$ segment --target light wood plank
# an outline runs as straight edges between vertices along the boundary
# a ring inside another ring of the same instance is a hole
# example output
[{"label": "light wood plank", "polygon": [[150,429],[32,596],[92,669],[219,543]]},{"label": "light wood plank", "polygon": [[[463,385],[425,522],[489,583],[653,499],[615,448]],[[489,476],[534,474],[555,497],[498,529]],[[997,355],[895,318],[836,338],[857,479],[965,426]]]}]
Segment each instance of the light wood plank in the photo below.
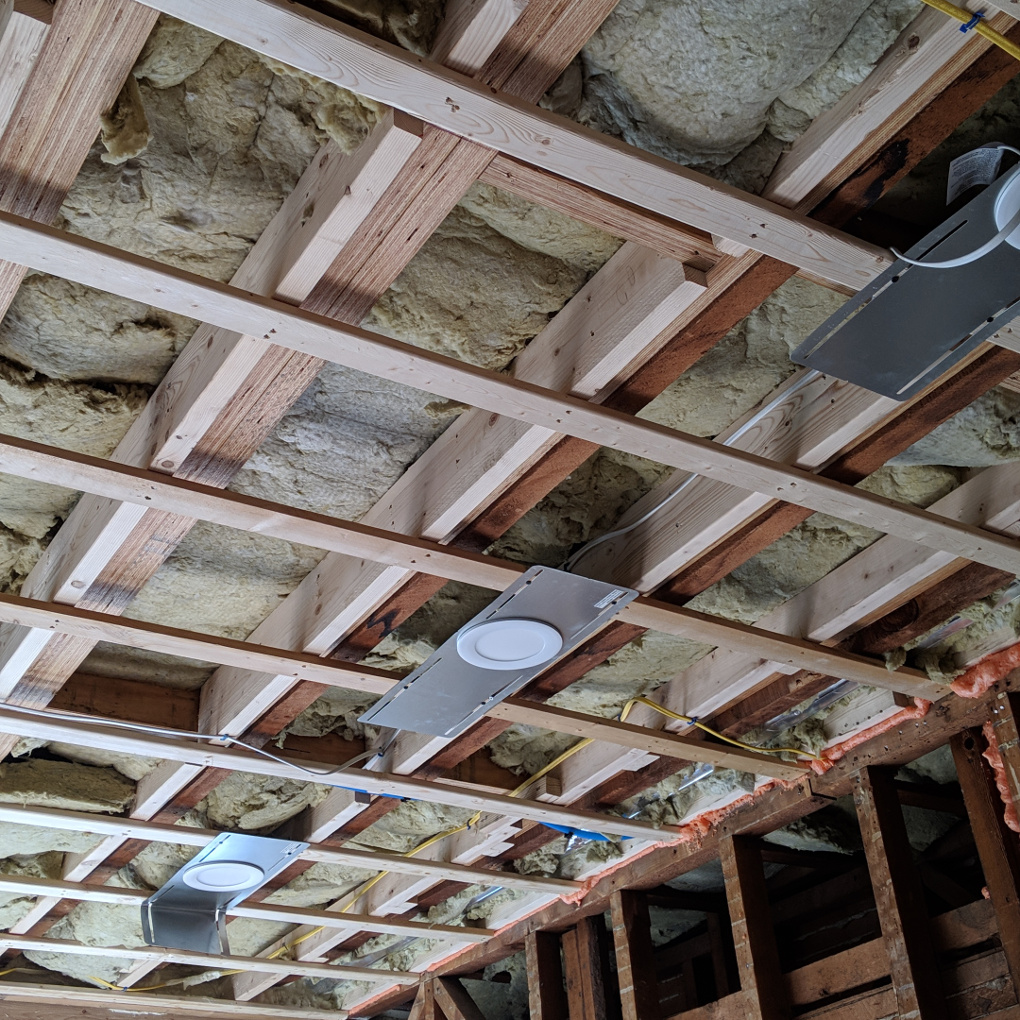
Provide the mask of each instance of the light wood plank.
[{"label": "light wood plank", "polygon": [[890,775],[868,768],[855,776],[854,797],[883,937],[889,959],[889,967],[899,1015],[925,1020],[942,1020],[948,1015],[930,930],[930,923],[897,795]]},{"label": "light wood plank", "polygon": [[889,263],[889,254],[723,184],[605,137],[505,94],[493,95],[489,89],[331,20],[273,0],[240,0],[228,10],[209,8],[198,0],[157,0],[157,8],[365,96],[407,112],[459,136],[703,230],[715,232],[839,284],[859,289]]},{"label": "light wood plank", "polygon": [[[53,25],[21,91],[0,142],[0,209],[50,223],[56,216],[97,135],[100,115],[112,106],[156,19],[156,11],[130,0],[62,0]],[[15,262],[0,265],[0,316],[6,313],[26,270]]]},{"label": "light wood plank", "polygon": [[654,841],[674,842],[682,837],[678,831],[592,812],[572,810],[529,800],[494,794],[484,794],[452,786],[364,770],[329,771],[334,767],[326,763],[300,762],[302,768],[288,762],[269,759],[251,752],[196,743],[178,738],[141,735],[103,725],[27,716],[8,709],[0,709],[0,731],[139,755],[187,762],[246,773],[312,781],[305,769],[315,769],[314,781],[328,786],[361,789],[373,794],[392,795],[547,822]]},{"label": "light wood plank", "polygon": [[1,136],[13,112],[15,105],[41,49],[47,33],[47,24],[15,11],[5,29],[0,31],[0,127]]},{"label": "light wood plank", "polygon": [[[579,888],[577,883],[560,879],[521,875],[514,871],[502,872],[419,858],[413,859],[394,854],[352,849],[339,849],[313,844],[299,855],[299,859],[317,863],[328,863],[372,871],[381,869],[410,875],[429,874],[438,882],[444,880],[485,885],[495,884],[532,891],[569,893]],[[222,833],[213,830],[61,810],[0,804],[0,822],[15,825],[26,825],[52,829],[94,833],[101,836],[204,847]]]},{"label": "light wood plank", "polygon": [[[253,1003],[239,1003],[232,1000],[215,999],[202,996],[131,993],[130,1003],[133,1008],[148,1015],[163,1016],[173,1019],[179,1016],[202,1018],[224,1016],[265,1018],[269,1020],[343,1020],[348,1014],[343,1010],[325,1010]],[[30,1016],[12,1010],[11,1016],[31,1020],[79,1020],[84,1014],[86,1020],[119,1020],[124,1014],[126,995],[122,992],[79,987],[74,987],[72,1007],[68,1006],[69,995],[67,986],[30,984],[5,981],[0,984],[0,1002],[45,1004],[56,1008],[38,1012]]]},{"label": "light wood plank", "polygon": [[443,20],[430,53],[430,60],[462,74],[470,75],[483,66],[527,6],[527,0],[449,0],[444,11]]},{"label": "light wood plank", "polygon": [[210,954],[164,947],[150,948],[135,948],[96,946],[63,939],[39,938],[0,933],[0,948],[23,951],[66,953],[72,955],[107,957],[113,954],[120,958],[182,964],[192,966],[245,970],[252,970],[284,976],[295,975],[310,977],[355,980],[389,984],[396,983],[412,984],[417,982],[417,975],[412,973],[350,966],[300,962],[283,959],[270,960],[266,958]]},{"label": "light wood plank", "polygon": [[[374,931],[384,934],[413,935],[467,944],[484,942],[495,933],[482,929],[379,917],[364,913],[346,913],[342,917],[335,913],[264,903],[252,902],[239,904],[227,910],[229,916],[279,923]],[[0,892],[21,896],[43,896],[85,902],[100,902],[138,907],[150,894],[145,891],[21,876],[0,875]]]},{"label": "light wood plank", "polygon": [[567,434],[751,489],[785,501],[861,523],[994,566],[1020,571],[1020,551],[1016,544],[970,527],[949,523],[929,513],[694,436],[690,436],[541,387],[514,380],[350,326],[343,326],[274,300],[262,298],[167,267],[7,215],[0,215],[0,250],[15,251],[31,267],[182,314],[190,315],[370,374],[377,375]]}]

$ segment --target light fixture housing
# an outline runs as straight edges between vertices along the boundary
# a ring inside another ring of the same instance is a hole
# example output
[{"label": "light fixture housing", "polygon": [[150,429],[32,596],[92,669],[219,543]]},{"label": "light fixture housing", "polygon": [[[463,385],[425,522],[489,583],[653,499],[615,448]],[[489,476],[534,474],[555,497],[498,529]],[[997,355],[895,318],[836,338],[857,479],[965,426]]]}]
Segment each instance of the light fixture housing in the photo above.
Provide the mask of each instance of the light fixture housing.
[{"label": "light fixture housing", "polygon": [[481,613],[477,615],[360,718],[367,724],[453,738],[481,718],[489,707],[518,691],[552,662],[606,624],[618,611],[639,595],[637,591],[540,565],[528,570]]},{"label": "light fixture housing", "polygon": [[236,833],[224,833],[218,836],[156,892],[143,902],[141,909],[143,935],[147,945],[186,949],[213,954],[228,952],[225,919],[227,910],[276,875],[307,847],[308,843]]},{"label": "light fixture housing", "polygon": [[[790,357],[798,363],[900,401],[913,397],[1020,313],[1020,254],[1016,230],[1002,243],[975,261],[949,268],[918,267],[899,259],[845,304],[802,343]],[[906,253],[906,257],[924,262],[942,262],[964,257],[982,246],[1012,219],[1020,205],[1020,177],[1007,171]]]}]

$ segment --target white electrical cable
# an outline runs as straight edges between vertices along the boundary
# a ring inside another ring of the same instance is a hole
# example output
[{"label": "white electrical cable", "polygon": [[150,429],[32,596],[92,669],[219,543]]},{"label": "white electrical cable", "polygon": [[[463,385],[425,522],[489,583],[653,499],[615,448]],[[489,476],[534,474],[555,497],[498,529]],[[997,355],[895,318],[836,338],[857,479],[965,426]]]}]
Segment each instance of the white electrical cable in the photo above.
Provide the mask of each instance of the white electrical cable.
[{"label": "white electrical cable", "polygon": [[135,731],[143,734],[198,740],[216,741],[245,749],[314,777],[332,776],[360,762],[382,753],[375,750],[366,751],[331,770],[325,771],[310,769],[294,761],[283,758],[240,739],[226,734],[209,734],[150,725],[106,718],[99,719],[85,714],[47,711],[1,702],[0,707],[14,712],[51,720],[66,720],[79,721]]},{"label": "white electrical cable", "polygon": [[[893,248],[889,249],[898,259],[916,267],[936,269],[948,269],[961,267],[972,263],[991,252],[1005,241],[1016,230],[1020,227],[1020,207],[1017,212],[993,237],[973,251],[953,259],[936,262],[927,262],[910,258]],[[1005,193],[1012,183],[1020,177],[1020,163],[1010,171],[1010,176],[1001,187],[1000,196]],[[1020,149],[1000,143],[996,148],[1020,155]]]},{"label": "white electrical cable", "polygon": [[[591,540],[570,556],[563,564],[562,569],[566,571],[573,571],[577,563],[599,545],[616,538],[629,533],[647,521],[688,487],[698,476],[692,473],[679,485],[645,513],[629,524]],[[721,444],[729,447],[744,435],[764,417],[821,375],[817,370],[809,370],[790,388],[783,391],[762,407],[746,422]]]}]

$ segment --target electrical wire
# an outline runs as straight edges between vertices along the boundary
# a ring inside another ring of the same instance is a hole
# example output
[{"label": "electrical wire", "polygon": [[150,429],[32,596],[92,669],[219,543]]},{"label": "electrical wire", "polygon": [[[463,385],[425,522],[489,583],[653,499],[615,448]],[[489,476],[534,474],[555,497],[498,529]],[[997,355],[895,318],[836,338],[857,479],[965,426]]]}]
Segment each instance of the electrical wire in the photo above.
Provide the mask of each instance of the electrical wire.
[{"label": "electrical wire", "polygon": [[[630,533],[646,522],[678,496],[697,478],[698,474],[692,474],[637,519],[630,523],[591,540],[565,560],[561,569],[573,572],[577,563],[601,544]],[[731,446],[753,428],[767,415],[821,375],[817,370],[808,370],[792,386],[786,389],[756,411],[749,419],[722,442],[723,446]]]},{"label": "electrical wire", "polygon": [[633,705],[642,704],[671,719],[688,723],[723,742],[742,749],[759,753],[776,755],[785,753],[803,756],[818,761],[825,760],[820,756],[803,748],[785,747],[774,748],[750,744],[723,734],[703,723],[696,717],[675,712],[641,695],[629,701],[620,717],[623,722]]},{"label": "electrical wire", "polygon": [[[360,753],[347,761],[329,770],[310,769],[292,760],[284,758],[239,738],[224,734],[215,734],[196,732],[113,719],[102,719],[101,726],[130,730],[150,735],[164,736],[202,741],[215,741],[245,749],[268,759],[318,778],[333,776],[365,760],[381,755],[383,751],[371,750]],[[95,718],[85,714],[34,709],[2,701],[2,709],[51,720],[55,718],[95,724]]]},{"label": "electrical wire", "polygon": [[969,26],[980,35],[1005,51],[1016,59],[1020,61],[1020,47],[1013,43],[1000,33],[986,25],[982,19],[984,15],[977,15],[966,9],[944,0],[923,0],[927,5],[948,15],[960,21]]}]

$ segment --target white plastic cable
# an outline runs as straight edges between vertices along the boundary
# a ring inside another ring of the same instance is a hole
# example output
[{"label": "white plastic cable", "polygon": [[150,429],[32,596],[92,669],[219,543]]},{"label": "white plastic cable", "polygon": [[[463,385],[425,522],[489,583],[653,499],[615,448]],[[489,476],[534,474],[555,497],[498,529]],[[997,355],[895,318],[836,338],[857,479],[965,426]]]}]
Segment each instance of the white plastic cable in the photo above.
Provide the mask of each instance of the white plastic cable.
[{"label": "white plastic cable", "polygon": [[[1017,212],[993,237],[973,251],[953,259],[936,262],[928,262],[909,258],[894,248],[890,249],[897,259],[919,268],[945,269],[956,268],[973,263],[991,252],[1009,238],[1011,234],[1020,227],[1020,206]],[[1000,199],[1014,183],[1020,184],[1020,162],[1010,172],[1010,176],[1000,191]],[[1000,143],[996,148],[1020,155],[1020,149]]]}]

